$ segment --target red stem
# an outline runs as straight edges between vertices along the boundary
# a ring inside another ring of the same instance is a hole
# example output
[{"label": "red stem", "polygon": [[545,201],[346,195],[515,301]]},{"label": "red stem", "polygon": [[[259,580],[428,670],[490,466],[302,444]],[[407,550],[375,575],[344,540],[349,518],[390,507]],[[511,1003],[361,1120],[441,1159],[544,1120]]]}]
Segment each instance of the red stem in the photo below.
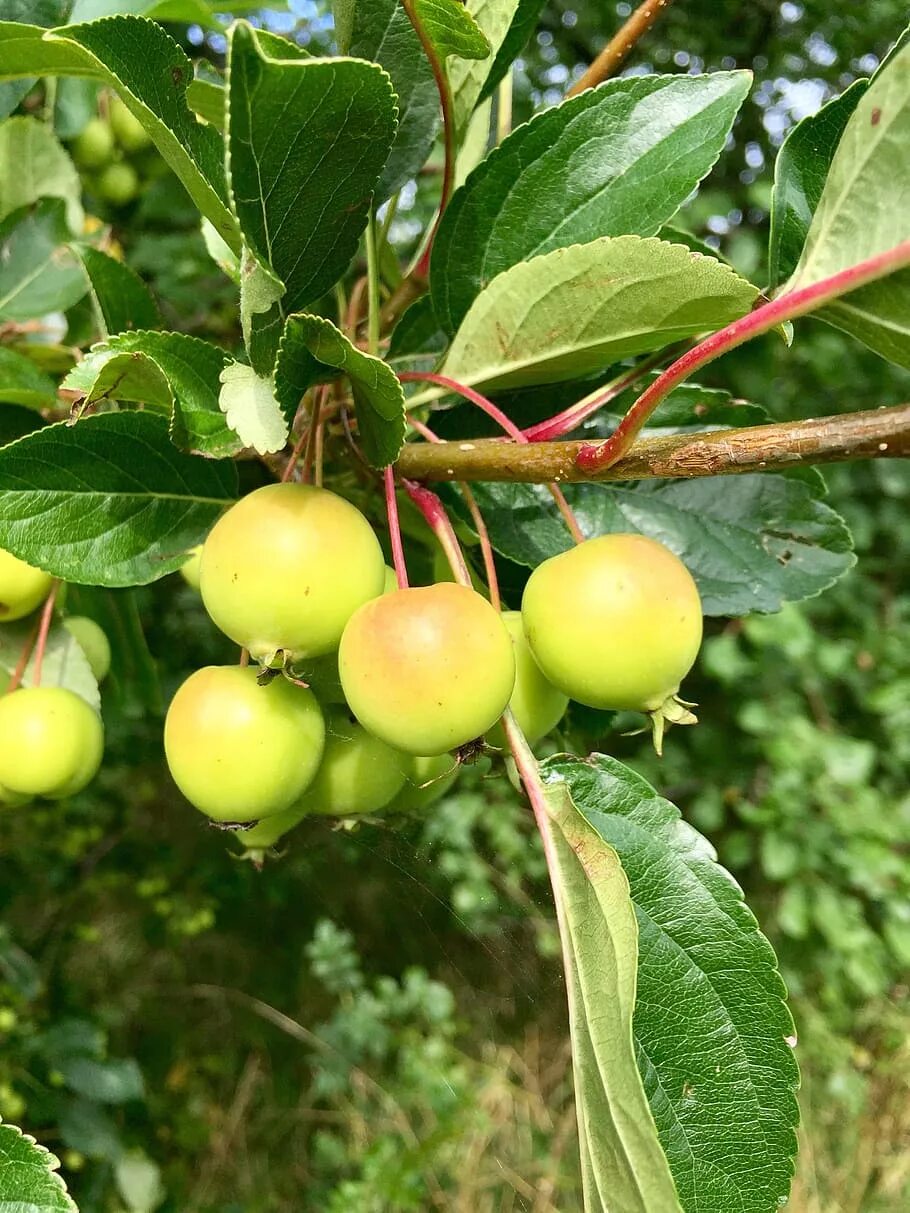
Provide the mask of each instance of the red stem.
[{"label": "red stem", "polygon": [[[501,610],[501,600],[495,563],[493,548],[489,537],[489,533],[473,492],[465,482],[459,482],[459,488],[470,514],[479,539],[487,584],[489,590],[491,603],[497,611]],[[423,423],[412,418],[408,418],[410,425],[427,441],[439,444],[444,442],[430,428]]]},{"label": "red stem", "polygon": [[383,473],[386,505],[389,531],[394,566],[399,588],[404,589],[409,588],[408,577],[400,525],[393,467],[390,465],[385,468]]},{"label": "red stem", "polygon": [[20,685],[35,645],[40,624],[36,622],[28,636],[19,657],[16,667],[13,671],[4,693],[10,693],[16,690]]},{"label": "red stem", "polygon": [[34,653],[34,659],[32,685],[36,687],[40,686],[42,673],[43,663],[48,635],[53,617],[56,600],[59,589],[61,583],[59,579],[55,579],[46,599],[41,613]]},{"label": "red stem", "polygon": [[797,318],[819,308],[829,301],[889,274],[910,263],[910,239],[895,247],[809,286],[782,295],[715,333],[681,356],[648,387],[630,408],[611,437],[601,443],[583,447],[576,457],[577,467],[588,474],[611,466],[624,455],[658,404],[679,384],[700,368],[723,354],[787,321]]},{"label": "red stem", "polygon": [[[525,433],[494,403],[472,388],[444,375],[432,372],[402,372],[397,376],[401,382],[417,381],[434,383],[460,395],[477,406],[489,416],[511,437],[518,443],[527,443],[529,440]],[[584,542],[584,536],[562,490],[554,483],[549,483],[547,486],[576,543]]]},{"label": "red stem", "polygon": [[294,447],[289,458],[281,478],[281,483],[287,483],[293,476],[294,471],[304,449],[308,444],[311,431],[312,423],[304,429],[304,430]]},{"label": "red stem", "polygon": [[402,484],[407,492],[436,536],[445,553],[456,581],[468,588],[473,588],[470,573],[454,530],[439,496],[416,482],[402,478]]},{"label": "red stem", "polygon": [[526,441],[550,441],[569,433],[638,380],[641,376],[652,369],[667,357],[667,350],[661,350],[609,382],[595,397],[577,402],[561,412],[524,430]]},{"label": "red stem", "polygon": [[428,273],[433,244],[452,191],[454,180],[455,154],[455,126],[451,94],[443,63],[438,57],[435,47],[423,28],[410,0],[402,0],[402,5],[420,41],[432,71],[439,95],[442,115],[444,151],[444,168],[439,207],[424,251],[413,273],[424,278]]}]

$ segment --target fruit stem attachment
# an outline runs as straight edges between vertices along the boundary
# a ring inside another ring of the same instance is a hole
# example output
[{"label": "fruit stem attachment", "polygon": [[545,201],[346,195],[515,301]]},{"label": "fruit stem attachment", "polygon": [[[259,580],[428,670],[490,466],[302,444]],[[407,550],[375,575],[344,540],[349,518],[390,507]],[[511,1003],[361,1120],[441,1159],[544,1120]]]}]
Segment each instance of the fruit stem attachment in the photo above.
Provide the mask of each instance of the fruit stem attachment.
[{"label": "fruit stem attachment", "polygon": [[57,596],[61,583],[59,579],[54,579],[41,612],[35,646],[32,684],[36,687],[40,686],[42,673],[43,663],[49,631],[51,626]]},{"label": "fruit stem attachment", "polygon": [[455,160],[455,126],[451,93],[443,62],[439,57],[432,41],[424,29],[414,7],[413,0],[401,0],[404,9],[420,41],[432,71],[439,95],[442,116],[444,151],[444,168],[439,207],[423,253],[414,271],[417,278],[425,278],[428,273],[433,244],[453,188]]},{"label": "fruit stem attachment", "polygon": [[638,41],[648,31],[673,0],[643,0],[580,78],[566,93],[567,99],[599,84],[614,75]]},{"label": "fruit stem attachment", "polygon": [[[493,402],[472,388],[444,375],[432,372],[412,372],[401,372],[398,377],[401,382],[421,381],[435,384],[449,389],[477,406],[493,420],[517,443],[525,444],[529,441],[521,429]],[[555,482],[550,482],[547,486],[575,542],[579,543],[584,541],[584,536],[563,492]]]},{"label": "fruit stem attachment", "polygon": [[616,463],[627,451],[659,403],[677,386],[697,370],[731,350],[787,321],[792,320],[816,310],[840,296],[886,276],[910,263],[910,239],[895,247],[803,288],[785,293],[711,335],[680,357],[650,384],[629,409],[610,438],[601,443],[583,446],[576,456],[576,464],[585,474],[593,474]]},{"label": "fruit stem attachment", "polygon": [[442,547],[456,581],[467,588],[473,588],[469,570],[452,524],[439,497],[430,490],[415,482],[402,478],[402,485],[421,513]]},{"label": "fruit stem attachment", "polygon": [[389,465],[384,469],[383,474],[387,516],[393,562],[399,589],[407,589],[409,584],[400,525],[393,466]]},{"label": "fruit stem attachment", "polygon": [[[474,528],[478,534],[491,603],[497,611],[502,609],[493,549],[486,524],[470,486],[463,482],[458,485],[460,491],[471,516]],[[427,425],[409,416],[408,420],[413,429],[429,442],[438,443],[443,442]]]}]

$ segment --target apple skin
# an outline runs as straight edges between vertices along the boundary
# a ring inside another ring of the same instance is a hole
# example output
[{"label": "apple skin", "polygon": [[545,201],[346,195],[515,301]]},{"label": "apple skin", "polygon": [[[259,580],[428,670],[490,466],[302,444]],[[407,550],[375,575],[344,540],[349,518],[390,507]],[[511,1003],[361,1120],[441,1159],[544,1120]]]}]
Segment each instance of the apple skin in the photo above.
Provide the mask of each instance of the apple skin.
[{"label": "apple skin", "polygon": [[446,753],[436,756],[410,756],[405,769],[405,783],[401,790],[382,810],[383,814],[412,813],[422,812],[440,800],[456,781],[459,771],[457,760],[452,754]]},{"label": "apple skin", "polygon": [[476,592],[461,585],[442,583],[431,586],[399,590],[371,601],[354,613],[345,630],[339,651],[339,674],[349,707],[363,726],[393,747],[416,756],[434,756],[453,750],[483,735],[501,715],[515,686],[515,662],[512,642],[498,612]]},{"label": "apple skin", "polygon": [[110,99],[108,112],[110,127],[117,142],[128,153],[138,152],[150,146],[152,141],[151,137],[139,119],[132,113],[118,96],[114,96]]},{"label": "apple skin", "polygon": [[41,686],[19,689],[0,698],[0,785],[15,796],[61,799],[75,794],[87,786],[97,773],[103,756],[104,732],[99,714],[80,696],[63,687]]},{"label": "apple skin", "polygon": [[36,609],[49,593],[53,579],[51,575],[33,567],[4,550],[0,548],[0,623],[10,622],[24,617]]},{"label": "apple skin", "polygon": [[325,751],[318,772],[299,803],[310,813],[340,817],[376,813],[389,803],[404,786],[408,757],[371,734],[344,710],[334,710],[327,715]]},{"label": "apple skin", "polygon": [[75,163],[82,169],[100,169],[110,163],[114,154],[115,146],[114,136],[109,124],[97,116],[90,119],[72,142],[71,151]]},{"label": "apple skin", "polygon": [[[509,706],[519,727],[530,745],[534,745],[555,728],[564,715],[568,705],[568,697],[545,678],[533,655],[525,633],[521,613],[514,611],[503,612],[502,618],[514,644],[516,667],[516,680]],[[488,744],[508,750],[508,743],[502,724],[498,722],[487,735]]]},{"label": "apple skin", "polygon": [[216,626],[258,660],[271,661],[279,651],[296,663],[335,651],[347,622],[357,608],[383,592],[386,573],[381,547],[367,519],[351,503],[331,492],[311,485],[271,484],[244,497],[215,524],[203,547],[200,588],[204,604]]},{"label": "apple skin", "polygon": [[178,571],[188,586],[199,593],[200,589],[201,563],[203,545],[200,544],[189,550],[187,554],[188,558]]},{"label": "apple skin", "polygon": [[95,184],[98,195],[105,201],[116,207],[126,206],[137,196],[140,186],[139,178],[134,168],[126,162],[120,161],[109,165],[100,173]]},{"label": "apple skin", "polygon": [[526,585],[521,609],[524,627],[532,652],[546,679],[571,698],[593,708],[655,712],[673,696],[696,659],[702,636],[702,609],[697,587],[685,565],[664,544],[636,534],[610,534],[586,541],[544,562],[533,572]]},{"label": "apple skin", "polygon": [[223,822],[252,822],[286,810],[299,798],[316,774],[324,750],[325,724],[318,704],[312,693],[279,676],[260,687],[255,667],[207,667],[197,671],[180,686],[168,710],[164,734],[165,752],[174,781],[190,803],[213,820]]},{"label": "apple skin", "polygon": [[110,670],[112,654],[108,636],[96,621],[86,616],[68,616],[63,625],[83,651],[96,681],[100,683],[105,679]]}]

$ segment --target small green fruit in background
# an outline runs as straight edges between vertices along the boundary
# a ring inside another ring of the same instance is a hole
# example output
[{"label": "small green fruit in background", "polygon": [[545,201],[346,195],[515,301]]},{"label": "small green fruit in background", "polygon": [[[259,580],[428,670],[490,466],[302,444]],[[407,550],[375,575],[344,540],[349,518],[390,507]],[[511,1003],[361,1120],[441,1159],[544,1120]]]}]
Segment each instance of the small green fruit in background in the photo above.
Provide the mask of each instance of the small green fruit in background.
[{"label": "small green fruit in background", "polygon": [[105,201],[116,207],[125,206],[135,198],[139,190],[139,178],[134,168],[126,162],[117,162],[108,166],[97,179],[96,188],[98,195]]},{"label": "small green fruit in background", "polygon": [[523,595],[522,616],[529,645],[545,677],[571,698],[593,708],[656,712],[672,699],[695,660],[702,637],[702,609],[696,584],[685,565],[665,546],[649,538],[632,534],[610,534],[586,541],[542,563],[530,576]]},{"label": "small green fruit in background", "polygon": [[100,766],[103,753],[103,726],[97,712],[78,695],[64,688],[43,686],[17,690],[0,698],[0,785],[14,794],[60,799],[80,792],[94,777]]},{"label": "small green fruit in background", "polygon": [[46,597],[51,587],[53,577],[43,571],[36,569],[4,550],[0,548],[0,623],[19,619],[31,613]]},{"label": "small green fruit in background", "polygon": [[[524,631],[521,612],[503,612],[502,619],[513,641],[516,664],[516,682],[509,705],[521,730],[529,744],[533,745],[549,733],[563,717],[568,705],[568,697],[545,678],[534,657]],[[505,749],[508,744],[502,724],[498,722],[486,736],[490,744]]]},{"label": "small green fruit in background", "polygon": [[346,711],[333,710],[328,714],[326,722],[326,745],[322,762],[315,778],[302,799],[301,806],[306,805],[309,812],[335,816],[361,815],[380,811],[402,788],[405,781],[407,758],[355,722]]},{"label": "small green fruit in background", "polygon": [[452,754],[445,753],[437,756],[411,756],[405,768],[405,783],[401,790],[382,811],[386,814],[423,811],[442,798],[457,779],[459,768],[456,758]]},{"label": "small green fruit in background", "polygon": [[152,143],[151,138],[143,125],[118,96],[112,96],[109,103],[108,115],[111,129],[116,140],[127,153],[136,153],[146,148]]},{"label": "small green fruit in background", "polygon": [[200,585],[204,605],[217,627],[256,658],[270,661],[279,650],[298,663],[335,651],[351,614],[364,603],[382,594],[386,575],[381,546],[365,516],[348,501],[334,493],[314,486],[288,483],[265,486],[244,497],[217,521],[203,547]]},{"label": "small green fruit in background", "polygon": [[115,148],[114,136],[109,124],[99,117],[93,117],[72,142],[71,151],[75,163],[82,169],[99,169],[109,164],[114,154]]},{"label": "small green fruit in background", "polygon": [[182,794],[198,809],[215,821],[248,822],[286,811],[297,800],[314,778],[322,758],[326,726],[314,695],[279,676],[263,686],[257,682],[258,670],[250,666],[207,667],[197,671],[180,686],[167,713],[164,734],[165,752],[171,773]]},{"label": "small green fruit in background", "polygon": [[94,620],[86,616],[72,616],[64,619],[64,626],[82,650],[97,682],[102,682],[110,670],[111,660],[111,650],[109,641],[105,632]]},{"label": "small green fruit in background", "polygon": [[339,671],[347,702],[362,725],[390,745],[414,756],[432,756],[453,750],[483,735],[494,724],[508,703],[515,682],[515,663],[512,642],[498,612],[476,592],[461,585],[443,583],[386,593],[363,606],[350,618],[339,648]]},{"label": "small green fruit in background", "polygon": [[188,551],[188,560],[180,567],[179,571],[184,580],[190,587],[198,592],[200,588],[200,579],[202,552],[202,545],[198,545]]}]

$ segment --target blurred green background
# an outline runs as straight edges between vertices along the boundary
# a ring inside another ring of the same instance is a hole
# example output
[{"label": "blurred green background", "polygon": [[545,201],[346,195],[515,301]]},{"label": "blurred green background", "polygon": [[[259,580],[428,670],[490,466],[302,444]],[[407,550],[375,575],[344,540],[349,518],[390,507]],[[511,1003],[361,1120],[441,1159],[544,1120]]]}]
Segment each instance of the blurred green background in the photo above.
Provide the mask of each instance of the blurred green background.
[{"label": "blurred green background", "polygon": [[[482,761],[427,818],[341,830],[315,820],[292,835],[285,856],[259,872],[180,800],[165,774],[152,689],[108,689],[109,759],[94,789],[69,803],[6,814],[0,823],[0,1110],[57,1152],[82,1213],[276,1213],[293,1210],[357,1213],[440,1209],[477,1213],[580,1210],[563,983],[542,855],[530,818],[503,777]],[[907,601],[909,474],[905,461],[829,469],[830,502],[849,519],[859,558],[857,568],[825,597],[770,617],[712,624],[688,695],[700,704],[700,727],[673,732],[660,762],[643,739],[612,733],[592,739],[649,777],[716,846],[776,947],[794,1001],[804,1078],[802,1149],[791,1206],[798,1213],[897,1213],[910,1207],[910,606]],[[676,0],[624,70],[680,72],[751,66],[756,84],[716,173],[680,218],[761,284],[774,154],[790,125],[875,66],[908,18],[903,2]],[[205,254],[196,214],[174,179],[147,158],[139,200],[113,212],[86,190],[131,264],[151,283],[170,325],[231,344],[238,338],[233,289]],[[703,380],[763,404],[779,419],[906,401],[910,377],[812,319],[800,323],[792,350],[773,335],[722,359]],[[514,120],[555,101],[630,11],[630,4],[551,2],[515,71]],[[172,577],[136,595],[165,698],[193,667],[226,656],[193,591]],[[305,0],[252,17],[318,51],[333,47],[326,6]],[[433,208],[433,174],[405,190],[392,231],[404,252]],[[190,51],[218,61],[224,38],[199,26],[169,25]],[[39,84],[22,105],[37,110],[48,102]]]}]

